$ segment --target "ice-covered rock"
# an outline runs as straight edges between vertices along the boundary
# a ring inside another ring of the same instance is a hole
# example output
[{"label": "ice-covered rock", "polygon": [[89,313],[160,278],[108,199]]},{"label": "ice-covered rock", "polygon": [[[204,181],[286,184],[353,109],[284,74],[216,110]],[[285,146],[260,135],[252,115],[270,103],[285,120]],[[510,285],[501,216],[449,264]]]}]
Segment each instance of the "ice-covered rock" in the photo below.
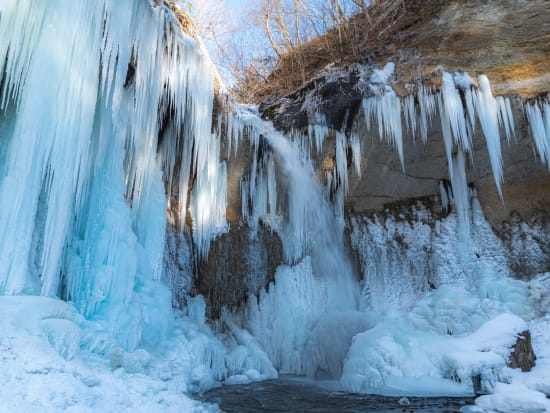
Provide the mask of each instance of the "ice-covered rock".
[{"label": "ice-covered rock", "polygon": [[344,370],[341,380],[343,386],[347,391],[393,395],[424,395],[428,396],[445,395],[470,395],[474,393],[474,377],[478,376],[483,389],[490,392],[497,383],[501,373],[506,366],[511,352],[519,334],[527,328],[526,323],[515,315],[503,314],[485,323],[476,331],[471,334],[457,337],[440,335],[415,329],[403,319],[398,316],[390,317],[372,329],[355,336],[344,365]]}]

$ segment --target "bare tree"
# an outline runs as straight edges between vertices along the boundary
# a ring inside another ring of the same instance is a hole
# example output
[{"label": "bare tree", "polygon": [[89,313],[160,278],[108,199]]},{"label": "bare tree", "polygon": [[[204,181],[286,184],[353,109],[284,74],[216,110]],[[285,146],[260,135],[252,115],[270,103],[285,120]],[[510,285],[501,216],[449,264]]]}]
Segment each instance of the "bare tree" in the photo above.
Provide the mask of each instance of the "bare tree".
[{"label": "bare tree", "polygon": [[232,17],[232,12],[225,4],[225,0],[179,0],[180,4],[187,3],[187,7],[196,22],[196,26],[228,86],[234,86],[244,99],[254,94],[255,85],[265,81],[278,62],[289,65],[295,73],[305,79],[304,58],[299,52],[305,44],[336,27],[340,37],[345,34],[346,26],[350,15],[365,11],[372,1],[362,0],[251,0],[241,15]]}]

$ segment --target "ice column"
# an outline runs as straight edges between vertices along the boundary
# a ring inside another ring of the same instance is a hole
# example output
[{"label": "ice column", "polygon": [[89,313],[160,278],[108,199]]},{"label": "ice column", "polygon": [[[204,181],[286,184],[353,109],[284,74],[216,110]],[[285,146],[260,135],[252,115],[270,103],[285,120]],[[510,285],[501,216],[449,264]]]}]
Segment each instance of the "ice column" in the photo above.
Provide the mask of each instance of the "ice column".
[{"label": "ice column", "polygon": [[499,127],[499,106],[496,100],[492,95],[489,81],[485,75],[478,76],[479,88],[476,92],[475,103],[483,132],[485,136],[494,178],[500,197],[502,198],[503,165],[502,160]]}]

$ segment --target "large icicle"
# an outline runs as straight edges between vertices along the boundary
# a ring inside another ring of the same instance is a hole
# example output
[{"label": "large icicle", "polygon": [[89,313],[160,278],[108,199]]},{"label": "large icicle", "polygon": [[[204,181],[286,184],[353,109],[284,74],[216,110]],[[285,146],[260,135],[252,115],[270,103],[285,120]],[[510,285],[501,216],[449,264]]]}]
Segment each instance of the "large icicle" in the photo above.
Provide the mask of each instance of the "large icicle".
[{"label": "large icicle", "polygon": [[453,162],[453,172],[451,181],[453,196],[453,203],[457,213],[461,240],[465,242],[469,239],[470,229],[470,191],[468,185],[466,170],[465,157],[463,152],[460,148]]},{"label": "large icicle", "polygon": [[197,183],[194,188],[193,193],[191,211],[193,219],[193,234],[194,240],[201,258],[206,259],[209,251],[211,241],[217,233],[226,231],[226,219],[227,179],[227,168],[225,162],[220,163],[219,158],[219,143],[216,135],[210,133],[210,138],[206,160],[201,169],[197,170]]},{"label": "large icicle", "polygon": [[[9,293],[29,292],[50,295],[57,293],[61,261],[75,203],[82,194],[86,173],[82,168],[87,167],[88,140],[91,133],[99,75],[99,51],[101,47],[101,32],[102,8],[98,5],[73,2],[55,10],[46,3],[35,4],[24,1],[14,1],[4,5],[0,22],[1,43],[0,50],[8,53],[0,56],[0,61],[5,62],[5,76],[2,93],[3,98],[2,109],[11,104],[18,108],[12,114],[16,116],[10,136],[1,137],[8,146],[6,150],[4,172],[0,186],[0,243],[4,246],[0,252],[0,290]],[[72,53],[63,53],[67,46],[67,38],[74,44]],[[56,30],[55,26],[62,26],[64,30]],[[84,20],[88,29],[82,30]]]},{"label": "large icicle", "polygon": [[396,148],[404,171],[403,135],[401,112],[401,100],[390,87],[386,87],[382,95],[374,98],[363,99],[362,105],[367,126],[367,130],[370,130],[372,118],[376,117],[379,131],[380,140],[386,140]]},{"label": "large icicle", "polygon": [[475,103],[483,132],[485,136],[494,178],[499,195],[502,199],[503,165],[502,160],[499,127],[499,107],[496,100],[493,96],[488,78],[483,74],[478,77],[479,88],[476,92],[475,97]]},{"label": "large icicle", "polygon": [[508,144],[510,144],[513,136],[515,136],[515,127],[513,115],[510,100],[508,97],[497,96],[496,99],[498,107],[498,112],[499,124],[505,129],[505,133]]},{"label": "large icicle", "polygon": [[471,151],[471,146],[470,137],[467,132],[465,114],[460,95],[456,87],[452,76],[450,73],[444,72],[442,78],[441,94],[442,100],[442,104],[440,114],[443,122],[448,120],[451,132],[455,142],[458,145],[466,152]]},{"label": "large icicle", "polygon": [[336,132],[336,177],[338,185],[343,188],[344,194],[347,194],[348,190],[348,176],[347,153],[347,141],[346,136],[344,132]]},{"label": "large icicle", "polygon": [[420,133],[422,142],[425,143],[427,142],[428,132],[428,127],[436,111],[436,100],[435,96],[428,91],[424,85],[419,85],[417,94],[419,105],[420,111],[419,115],[420,119]]}]

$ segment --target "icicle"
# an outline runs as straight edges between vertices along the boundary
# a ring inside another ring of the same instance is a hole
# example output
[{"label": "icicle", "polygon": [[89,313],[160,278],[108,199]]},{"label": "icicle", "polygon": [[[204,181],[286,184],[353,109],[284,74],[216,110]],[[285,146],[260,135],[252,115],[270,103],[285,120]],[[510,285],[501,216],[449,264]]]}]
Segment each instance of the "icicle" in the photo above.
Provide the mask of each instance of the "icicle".
[{"label": "icicle", "polygon": [[436,100],[434,95],[429,93],[424,85],[419,85],[418,90],[418,99],[420,111],[420,133],[422,142],[425,143],[427,142],[428,130],[428,126],[432,118],[435,114],[436,108]]},{"label": "icicle", "polygon": [[441,197],[442,208],[444,211],[448,211],[450,201],[448,192],[446,186],[443,181],[439,181],[440,198]]},{"label": "icicle", "polygon": [[[73,208],[78,202],[84,188],[89,152],[87,137],[91,136],[99,78],[99,52],[101,48],[101,33],[98,27],[82,30],[82,22],[101,18],[101,7],[97,5],[71,4],[54,15],[46,3],[34,5],[26,1],[4,3],[0,25],[0,58],[5,74],[2,93],[2,110],[12,105],[16,109],[10,136],[5,136],[5,166],[0,188],[0,227],[4,230],[0,234],[0,241],[4,247],[0,253],[0,290],[9,293],[31,292],[52,295],[57,293],[62,258],[73,216]],[[46,24],[53,20],[64,27],[64,32],[55,31]],[[91,62],[77,72],[73,69],[87,61]],[[32,247],[33,238],[37,239],[39,251]],[[73,54],[62,52],[72,47]],[[80,43],[89,46],[81,48]]]},{"label": "icicle", "polygon": [[496,100],[498,108],[498,115],[499,125],[503,127],[505,131],[506,140],[509,145],[513,136],[515,136],[515,126],[514,122],[513,115],[509,98],[505,98],[501,96],[497,96]]},{"label": "icicle", "polygon": [[442,128],[442,135],[445,147],[448,165],[449,175],[452,182],[453,179],[453,172],[454,174],[453,162],[452,149],[453,145],[451,127],[445,108],[443,104],[443,99],[441,94],[437,96],[438,106],[439,104],[440,117]]},{"label": "icicle", "polygon": [[327,199],[330,199],[331,193],[334,183],[334,175],[335,171],[327,171],[326,174],[326,195]]},{"label": "icicle", "polygon": [[391,88],[386,87],[384,93],[380,96],[375,98],[363,99],[362,103],[367,129],[371,128],[371,118],[376,114],[379,131],[379,136],[381,140],[386,140],[396,148],[404,171],[403,135],[401,116],[401,102],[399,98]]},{"label": "icicle", "polygon": [[275,166],[275,162],[272,156],[270,156],[267,163],[267,179],[268,201],[270,216],[270,221],[272,228],[275,224],[277,208],[277,190],[276,181]]},{"label": "icicle", "polygon": [[453,163],[453,172],[451,180],[453,195],[453,202],[458,216],[460,232],[463,241],[469,239],[470,227],[470,194],[466,173],[465,157],[463,151],[459,149]]},{"label": "icicle", "polygon": [[492,95],[489,81],[485,75],[478,76],[479,88],[475,95],[476,106],[483,132],[485,136],[491,164],[494,178],[499,195],[502,200],[502,191],[503,169],[500,138],[498,118],[499,110],[496,99]]},{"label": "icicle", "polygon": [[323,144],[330,129],[327,127],[326,120],[325,116],[317,110],[314,116],[314,123],[308,123],[308,138],[309,142],[315,142],[316,152],[319,155],[322,151]]},{"label": "icicle", "polygon": [[404,116],[407,130],[410,132],[414,141],[417,125],[417,118],[415,106],[415,100],[414,95],[410,95],[402,99],[404,100],[403,104],[404,109],[405,108],[404,112]]},{"label": "icicle", "polygon": [[191,214],[193,219],[193,238],[201,258],[206,260],[210,247],[210,242],[220,233],[226,231],[227,227],[225,216],[226,211],[227,185],[227,173],[226,162],[219,162],[219,142],[216,135],[210,134],[209,151],[203,168],[197,171],[197,183],[194,187],[192,202]]},{"label": "icicle", "polygon": [[347,154],[346,135],[342,132],[336,132],[336,163],[337,183],[344,188],[344,193],[347,194],[348,190],[348,175]]},{"label": "icicle", "polygon": [[476,127],[476,123],[474,101],[472,90],[474,86],[474,82],[467,72],[454,72],[453,78],[455,85],[463,91],[465,100],[468,117],[472,131],[475,132]]},{"label": "icicle", "polygon": [[447,117],[454,140],[465,152],[471,151],[471,143],[466,130],[465,116],[461,98],[458,91],[455,86],[452,75],[444,71],[442,78],[442,82],[441,93],[444,111],[445,112],[440,112],[442,118]]},{"label": "icicle", "polygon": [[525,109],[537,150],[542,163],[547,165],[550,171],[550,102],[547,97],[546,101],[538,103],[525,103]]},{"label": "icicle", "polygon": [[[183,35],[175,18],[165,7],[130,0],[85,2],[71,2],[61,7],[56,3],[7,0],[2,3],[0,26],[0,72],[4,74],[0,94],[0,129],[3,139],[0,161],[0,242],[5,246],[0,252],[0,292],[56,295],[61,291],[89,318],[101,318],[110,326],[113,337],[123,348],[132,349],[143,339],[154,341],[162,337],[171,318],[162,312],[170,310],[169,292],[158,281],[161,275],[165,238],[167,200],[163,185],[177,192],[180,222],[184,224],[188,206],[189,183],[194,181],[192,203],[195,239],[203,256],[211,239],[225,224],[226,166],[219,162],[220,141],[211,133],[214,83],[210,65],[195,41]],[[234,128],[232,135],[235,151],[239,136]],[[161,147],[156,146],[162,130]]]},{"label": "icicle", "polygon": [[361,143],[359,138],[356,134],[352,134],[350,137],[349,142],[351,147],[354,166],[355,166],[356,173],[358,177],[361,177],[361,161],[362,157],[361,150]]}]

